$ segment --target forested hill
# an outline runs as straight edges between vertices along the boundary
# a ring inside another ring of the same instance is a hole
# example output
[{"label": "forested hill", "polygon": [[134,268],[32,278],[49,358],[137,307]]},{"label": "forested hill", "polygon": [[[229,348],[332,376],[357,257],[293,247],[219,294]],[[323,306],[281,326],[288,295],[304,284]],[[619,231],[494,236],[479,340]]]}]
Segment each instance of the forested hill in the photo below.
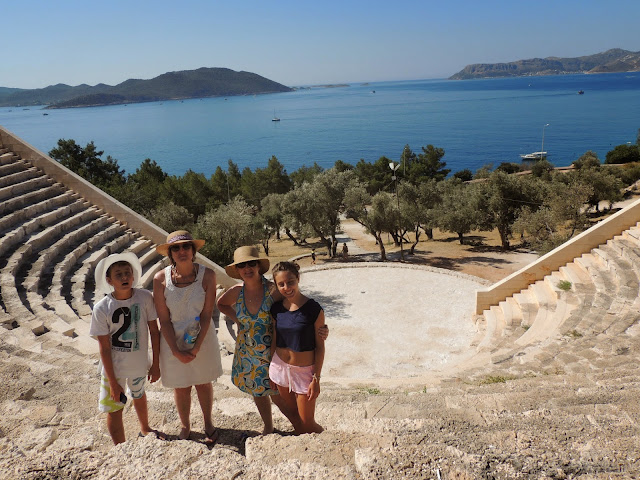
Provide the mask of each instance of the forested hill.
[{"label": "forested hill", "polygon": [[471,64],[449,78],[454,80],[501,77],[524,76],[551,75],[577,73],[604,73],[640,71],[640,52],[635,52],[619,49],[612,49],[605,52],[587,56],[572,58],[562,58],[554,57],[529,59],[506,63],[486,64]]},{"label": "forested hill", "polygon": [[0,106],[15,106],[46,105],[50,108],[64,108],[158,101],[162,100],[272,93],[289,91],[293,89],[250,72],[238,72],[224,68],[204,68],[166,73],[149,80],[129,79],[115,86],[100,84],[93,86],[86,85],[70,86],[63,84],[52,85],[41,89],[0,89]]}]

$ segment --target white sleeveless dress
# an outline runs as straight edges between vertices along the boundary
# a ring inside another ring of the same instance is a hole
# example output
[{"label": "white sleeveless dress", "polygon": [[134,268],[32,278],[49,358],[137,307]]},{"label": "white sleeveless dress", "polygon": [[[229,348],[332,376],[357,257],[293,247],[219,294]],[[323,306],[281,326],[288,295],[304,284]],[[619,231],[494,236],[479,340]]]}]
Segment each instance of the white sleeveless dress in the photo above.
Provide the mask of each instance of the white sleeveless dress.
[{"label": "white sleeveless dress", "polygon": [[[185,364],[179,361],[172,353],[165,339],[161,336],[160,354],[159,356],[161,375],[163,386],[171,388],[183,388],[195,385],[210,383],[222,375],[222,369],[220,351],[215,327],[212,321],[203,343],[196,357],[192,362]],[[165,288],[164,293],[167,306],[170,312],[171,321],[177,338],[181,338],[189,324],[196,316],[200,316],[205,300],[205,291],[203,287],[203,281],[205,269],[204,265],[199,265],[196,279],[194,283],[182,288],[177,287],[172,283],[171,274],[171,266],[164,268],[165,280]]]}]

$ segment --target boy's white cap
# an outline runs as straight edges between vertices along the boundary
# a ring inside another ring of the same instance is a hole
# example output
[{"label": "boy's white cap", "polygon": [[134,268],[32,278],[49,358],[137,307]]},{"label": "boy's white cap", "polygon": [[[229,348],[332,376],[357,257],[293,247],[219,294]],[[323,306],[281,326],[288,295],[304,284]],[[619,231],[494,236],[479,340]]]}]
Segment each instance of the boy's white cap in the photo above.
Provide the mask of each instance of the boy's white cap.
[{"label": "boy's white cap", "polygon": [[113,292],[113,287],[106,282],[106,273],[110,266],[118,262],[124,261],[132,266],[134,278],[132,284],[133,288],[138,287],[142,274],[142,266],[136,254],[132,252],[126,252],[122,253],[112,254],[101,260],[96,267],[94,275],[95,277],[96,291],[101,292],[107,295]]}]

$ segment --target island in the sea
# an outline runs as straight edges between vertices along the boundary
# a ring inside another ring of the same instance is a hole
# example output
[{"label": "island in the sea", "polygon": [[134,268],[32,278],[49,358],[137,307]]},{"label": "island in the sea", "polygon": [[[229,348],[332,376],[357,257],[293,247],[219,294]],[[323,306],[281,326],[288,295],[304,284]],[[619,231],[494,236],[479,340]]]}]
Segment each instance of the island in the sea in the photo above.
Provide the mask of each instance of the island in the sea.
[{"label": "island in the sea", "polygon": [[148,80],[130,79],[114,86],[102,84],[91,86],[85,84],[76,86],[58,84],[39,89],[16,89],[0,88],[0,106],[22,106],[45,105],[49,108],[64,108],[98,106],[182,99],[222,96],[246,95],[287,92],[293,89],[253,73],[242,71],[237,72],[226,68],[203,68],[193,70],[169,72]]},{"label": "island in the sea", "polygon": [[544,58],[537,58],[505,63],[485,64],[471,64],[449,78],[453,80],[505,77],[551,75],[585,73],[607,73],[640,71],[640,52],[633,52],[616,48],[600,53],[583,57],[567,58],[550,57]]}]

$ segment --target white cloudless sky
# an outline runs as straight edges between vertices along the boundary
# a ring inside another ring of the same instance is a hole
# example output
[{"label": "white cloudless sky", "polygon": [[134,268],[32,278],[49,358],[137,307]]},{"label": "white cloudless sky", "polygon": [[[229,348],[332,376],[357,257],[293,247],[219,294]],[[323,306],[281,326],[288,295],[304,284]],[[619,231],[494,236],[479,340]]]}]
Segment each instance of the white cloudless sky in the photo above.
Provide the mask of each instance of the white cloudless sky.
[{"label": "white cloudless sky", "polygon": [[114,85],[130,78],[149,79],[166,72],[204,67],[222,67],[253,72],[289,86],[317,84],[449,77],[470,63],[492,63],[547,56],[571,57],[594,54],[613,48],[640,51],[640,0],[538,0],[534,1],[408,0],[326,0],[315,2],[306,0],[182,1],[112,0],[104,3],[87,0],[3,0],[0,15],[2,19],[0,82],[1,87],[38,88],[59,83],[71,85],[104,83]]}]

